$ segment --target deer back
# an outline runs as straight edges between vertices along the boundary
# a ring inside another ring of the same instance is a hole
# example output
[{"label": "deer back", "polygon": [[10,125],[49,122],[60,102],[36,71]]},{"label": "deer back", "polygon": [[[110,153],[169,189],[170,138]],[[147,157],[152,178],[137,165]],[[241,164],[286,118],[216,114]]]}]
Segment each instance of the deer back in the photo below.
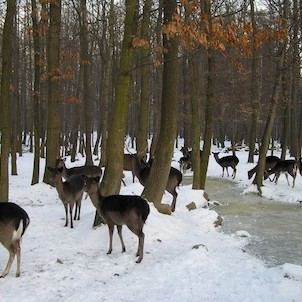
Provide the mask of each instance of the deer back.
[{"label": "deer back", "polygon": [[82,196],[83,192],[84,184],[85,184],[82,176],[80,175],[72,175],[65,181],[62,180],[63,168],[64,167],[56,168],[47,167],[47,168],[51,173],[51,178],[52,178],[61,200],[66,203],[73,201],[74,201]]},{"label": "deer back", "polygon": [[[29,216],[28,215],[26,211],[16,204],[11,202],[3,202],[5,203],[0,203],[0,223],[1,229],[7,224],[11,225],[14,230],[18,230],[20,223],[20,221],[23,221],[23,227],[21,231],[20,237],[23,235],[30,222]],[[1,238],[0,236],[0,240],[1,242]]]},{"label": "deer back", "polygon": [[150,212],[150,209],[148,203],[142,197],[133,195],[112,195],[107,197],[104,197],[100,203],[101,213],[104,216],[105,220],[109,220],[118,225],[127,224],[135,223],[130,221],[134,218],[136,222],[137,217],[141,217],[144,224]]}]

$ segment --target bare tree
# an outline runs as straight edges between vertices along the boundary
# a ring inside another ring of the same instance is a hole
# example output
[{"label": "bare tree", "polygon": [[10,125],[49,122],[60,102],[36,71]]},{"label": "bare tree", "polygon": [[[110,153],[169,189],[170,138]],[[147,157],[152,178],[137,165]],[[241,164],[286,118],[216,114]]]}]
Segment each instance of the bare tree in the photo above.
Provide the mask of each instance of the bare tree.
[{"label": "bare tree", "polygon": [[10,150],[11,138],[11,122],[10,118],[11,114],[10,101],[11,93],[10,84],[11,86],[12,63],[13,34],[14,30],[14,19],[16,11],[16,0],[7,1],[6,17],[3,30],[2,51],[2,66],[1,89],[1,132],[0,165],[0,202],[7,202],[9,198],[9,187],[8,164]]}]

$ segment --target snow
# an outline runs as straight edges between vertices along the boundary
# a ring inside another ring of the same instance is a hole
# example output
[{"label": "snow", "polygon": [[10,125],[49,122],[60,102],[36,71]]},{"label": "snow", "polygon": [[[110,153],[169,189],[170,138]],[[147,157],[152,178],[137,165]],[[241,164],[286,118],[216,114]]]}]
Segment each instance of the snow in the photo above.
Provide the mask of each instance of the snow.
[{"label": "snow", "polygon": [[[229,235],[214,226],[218,214],[206,206],[207,202],[203,197],[203,191],[193,191],[190,186],[179,186],[176,210],[171,216],[159,214],[151,203],[151,211],[144,228],[145,238],[144,260],[139,264],[135,264],[138,238],[124,226],[123,230],[126,252],[121,254],[121,247],[116,230],[114,234],[113,251],[111,255],[106,254],[109,242],[107,226],[103,225],[95,229],[92,228],[95,211],[89,198],[82,200],[81,220],[74,223],[74,229],[64,227],[65,219],[64,209],[55,189],[43,183],[31,186],[33,155],[28,152],[18,159],[18,176],[10,176],[10,201],[19,204],[28,212],[31,222],[23,238],[22,247],[21,274],[20,278],[14,278],[16,261],[13,265],[9,275],[5,278],[0,279],[0,297],[1,301],[129,301],[199,301],[281,301],[302,301],[302,267],[291,263],[269,268],[260,260],[244,251],[244,247],[248,244],[250,235],[243,229],[239,229],[235,234]],[[296,203],[300,201],[302,192],[301,177],[297,175],[296,188],[288,187],[285,176],[281,176],[278,185],[266,181],[263,194],[266,198],[288,203]],[[256,191],[247,178],[247,171],[255,165],[247,163],[248,152],[240,151],[236,153],[240,160],[235,181],[245,195]],[[125,172],[126,187],[122,185],[121,194],[141,194],[142,186],[136,181],[133,185],[131,172]],[[221,179],[222,170],[211,155],[208,172],[209,176]],[[8,258],[7,251],[0,246],[0,266],[3,270]],[[178,167],[177,161],[182,154],[175,149],[173,166]],[[166,192],[162,202],[171,203],[172,196]],[[194,201],[198,208],[190,211],[185,206]],[[41,179],[45,162],[41,161]],[[83,164],[84,159],[80,158],[76,165]]]}]

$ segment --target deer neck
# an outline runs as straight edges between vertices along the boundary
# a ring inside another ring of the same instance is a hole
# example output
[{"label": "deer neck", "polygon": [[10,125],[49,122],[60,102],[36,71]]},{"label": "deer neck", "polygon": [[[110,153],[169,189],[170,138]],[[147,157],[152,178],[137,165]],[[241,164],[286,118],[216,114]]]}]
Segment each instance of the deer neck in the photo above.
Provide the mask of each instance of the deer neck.
[{"label": "deer neck", "polygon": [[89,196],[95,208],[99,211],[100,211],[102,201],[102,197],[99,191],[99,189],[95,190],[94,191],[89,193]]},{"label": "deer neck", "polygon": [[55,182],[55,186],[59,195],[62,195],[64,192],[64,185],[62,180],[62,176],[61,175],[57,177],[56,176]]}]

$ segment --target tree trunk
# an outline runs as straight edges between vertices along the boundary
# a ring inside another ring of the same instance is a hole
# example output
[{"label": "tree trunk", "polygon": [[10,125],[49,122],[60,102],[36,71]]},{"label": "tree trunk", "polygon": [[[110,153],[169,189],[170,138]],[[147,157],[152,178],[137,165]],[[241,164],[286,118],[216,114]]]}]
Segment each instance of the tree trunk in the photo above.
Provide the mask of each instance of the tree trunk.
[{"label": "tree trunk", "polygon": [[196,71],[196,60],[194,60],[193,53],[189,53],[189,57],[188,61],[189,65],[190,90],[190,94],[192,113],[192,138],[193,142],[192,155],[192,161],[193,167],[197,167],[194,169],[192,189],[201,189],[200,184],[201,186],[201,176],[200,162],[201,158],[200,153],[200,108],[199,101],[197,93],[196,80],[197,82]]},{"label": "tree trunk", "polygon": [[[282,85],[282,76],[283,72],[286,53],[287,41],[287,37],[284,37],[282,41],[279,46],[279,53],[277,59],[277,66],[275,82],[272,97],[270,103],[270,110],[266,124],[262,140],[262,144],[260,150],[258,165],[258,167],[255,178],[253,183],[257,185],[257,188],[260,195],[262,194],[261,188],[263,185],[263,179],[265,167],[266,155],[269,147],[269,143],[274,123],[280,92]],[[289,3],[288,0],[284,0],[284,16],[282,21],[282,25],[287,27]]]},{"label": "tree trunk", "polygon": [[13,27],[14,18],[16,11],[16,0],[7,1],[6,17],[3,30],[2,49],[2,66],[1,89],[1,131],[0,166],[0,202],[7,202],[9,198],[9,184],[8,167],[10,148],[11,139],[10,130],[11,132],[10,125],[10,99],[11,95],[10,93],[10,89],[12,70],[12,59],[13,37],[13,33],[14,25]]},{"label": "tree trunk", "polygon": [[126,16],[124,22],[124,37],[123,41],[119,72],[116,91],[115,100],[113,108],[113,115],[107,143],[106,166],[104,176],[101,185],[101,193],[105,196],[119,193],[123,170],[124,138],[125,138],[127,123],[129,98],[131,83],[131,70],[133,67],[133,55],[132,38],[136,31],[136,16],[138,5],[138,0],[126,0],[125,6],[126,8]]},{"label": "tree trunk", "polygon": [[[139,153],[143,151],[147,148],[147,137],[149,120],[148,117],[149,108],[150,86],[150,49],[141,49],[141,96],[140,100],[138,128],[137,139],[137,152]],[[151,0],[146,0],[144,6],[143,18],[142,22],[141,31],[141,38],[149,41],[149,34],[150,18],[152,2]]]},{"label": "tree trunk", "polygon": [[253,30],[253,47],[252,58],[251,81],[251,106],[252,110],[251,123],[249,137],[249,150],[248,163],[254,163],[254,156],[256,139],[257,123],[258,117],[259,101],[258,68],[259,52],[256,45],[255,40],[255,36],[257,33],[257,26],[255,18],[255,14],[254,1],[256,0],[250,0],[251,12],[251,18]]},{"label": "tree trunk", "polygon": [[92,165],[92,150],[91,152],[92,145],[91,141],[92,129],[92,117],[93,119],[89,89],[89,68],[90,64],[88,56],[88,36],[87,13],[86,0],[81,0],[80,17],[80,40],[81,64],[82,81],[83,97],[85,128],[85,146],[86,160],[85,164]]},{"label": "tree trunk", "polygon": [[40,158],[40,127],[39,116],[40,104],[39,106],[40,100],[40,74],[41,74],[39,65],[41,58],[40,54],[41,50],[40,35],[38,29],[37,5],[36,0],[31,0],[32,10],[32,14],[33,32],[34,54],[34,81],[32,95],[33,103],[32,103],[34,118],[33,124],[34,132],[34,162],[32,179],[31,184],[33,185],[39,182]]},{"label": "tree trunk", "polygon": [[[150,173],[143,194],[149,201],[154,203],[155,207],[161,212],[166,212],[166,208],[161,203],[162,198],[167,182],[170,171],[170,165],[173,153],[175,139],[177,131],[177,120],[178,88],[178,41],[176,37],[172,37],[168,40],[167,36],[164,33],[163,40],[163,47],[168,50],[164,55],[163,78],[162,103],[161,106],[161,121],[159,137],[156,148],[154,153],[153,162]],[[172,19],[172,15],[176,10],[177,4],[177,0],[168,0],[163,2],[164,12],[164,25],[168,24]],[[171,214],[171,209],[168,207],[167,212]]]},{"label": "tree trunk", "polygon": [[60,129],[59,94],[60,67],[59,62],[60,40],[61,12],[61,0],[59,0],[50,3],[50,22],[47,40],[48,83],[48,120],[47,127],[46,156],[46,162],[43,182],[51,184],[49,171],[46,166],[50,166],[54,167],[56,160],[59,155],[59,135]]}]

